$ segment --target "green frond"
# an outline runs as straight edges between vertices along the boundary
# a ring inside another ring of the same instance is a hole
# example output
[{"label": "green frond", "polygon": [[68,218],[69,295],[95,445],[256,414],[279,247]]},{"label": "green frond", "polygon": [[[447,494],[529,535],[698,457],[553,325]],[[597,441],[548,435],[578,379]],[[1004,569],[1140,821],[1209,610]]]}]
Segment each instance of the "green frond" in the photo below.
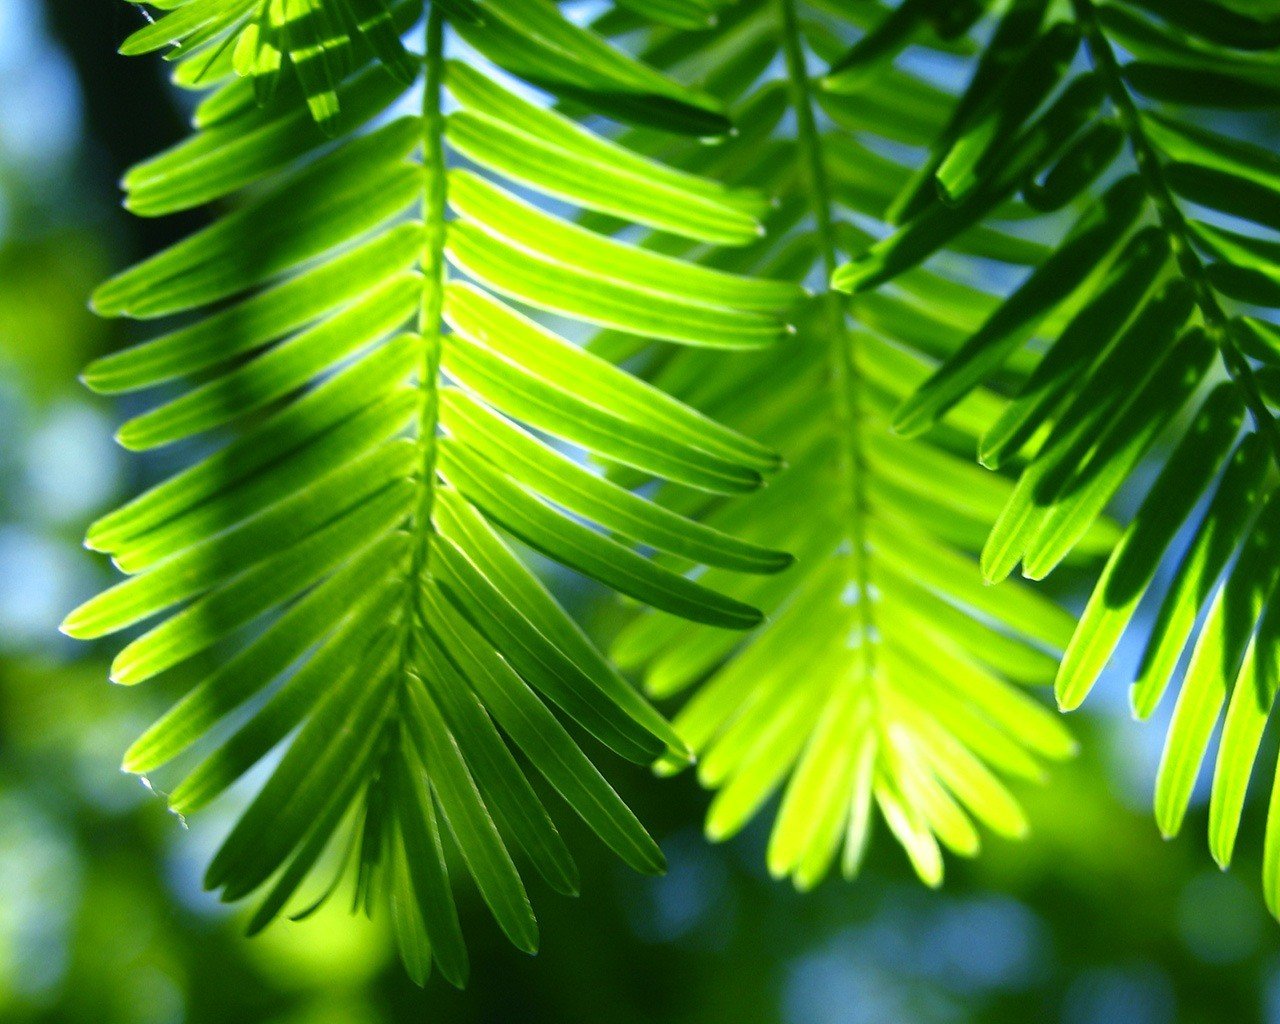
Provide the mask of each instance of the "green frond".
[{"label": "green frond", "polygon": [[[1071,616],[1025,585],[984,586],[976,555],[1015,483],[971,465],[966,456],[1003,406],[994,392],[974,391],[946,422],[911,440],[895,436],[890,425],[897,407],[1001,305],[1001,297],[949,275],[913,269],[887,288],[849,302],[829,293],[807,299],[793,340],[760,354],[641,348],[609,333],[595,347],[615,358],[641,358],[656,385],[783,453],[787,464],[766,490],[731,504],[668,485],[658,498],[716,529],[794,552],[797,564],[776,575],[734,581],[722,568],[691,571],[690,577],[763,609],[767,622],[748,638],[711,626],[689,627],[661,611],[641,614],[619,635],[612,652],[622,667],[637,669],[654,698],[687,697],[673,724],[698,757],[698,779],[716,791],[705,826],[712,839],[731,837],[778,796],[768,855],[769,871],[807,890],[840,861],[847,877],[856,874],[876,818],[889,827],[925,883],[942,882],[944,849],[969,857],[980,848],[979,828],[1017,838],[1028,828],[1013,785],[1043,778],[1046,765],[1071,754],[1075,745],[1061,721],[1034,691],[1048,684],[1073,628]],[[905,48],[968,52],[967,20],[979,6],[905,2],[891,14],[884,7],[762,0],[737,4],[716,30],[697,35],[652,32],[645,55],[680,76],[693,68],[735,68],[717,78],[743,132],[711,155],[639,131],[627,137],[655,152],[780,197],[765,239],[744,249],[703,258],[703,265],[820,284],[845,254],[865,248],[912,168],[907,150],[943,130],[958,100],[948,90],[890,60]],[[960,252],[1022,265],[1041,261],[1042,246],[1003,224],[989,228],[973,218],[957,229]],[[1021,203],[1003,202],[1001,216],[1028,220],[1037,212]],[[1115,540],[1102,522],[1089,535],[1094,554]],[[604,23],[624,32],[634,26],[612,14]],[[653,249],[684,251],[655,235]],[[830,75],[815,73],[821,61],[836,63]],[[668,757],[662,771],[684,767]]]},{"label": "green frond", "polygon": [[[700,245],[756,242],[768,204],[755,191],[725,187],[638,153],[506,84],[511,73],[573,107],[683,132],[723,133],[728,123],[717,104],[627,56],[544,0],[450,0],[427,11],[425,59],[399,42],[424,16],[423,4],[367,0],[186,0],[129,40],[126,53],[168,48],[180,85],[211,90],[197,108],[193,137],[134,169],[124,180],[127,206],[150,217],[226,199],[228,209],[201,230],[103,284],[92,300],[102,315],[168,320],[150,340],[93,363],[84,380],[101,393],[150,392],[150,406],[120,427],[120,443],[141,451],[177,445],[183,467],[90,527],[87,545],[112,557],[128,578],[70,614],[63,629],[77,638],[135,631],[112,665],[112,679],[130,686],[162,676],[185,695],[127,752],[125,768],[148,775],[184,761],[168,801],[182,815],[200,810],[263,763],[270,772],[210,864],[205,883],[229,901],[260,896],[251,931],[296,905],[305,913],[339,884],[298,895],[317,874],[354,871],[357,906],[387,906],[407,969],[421,982],[434,962],[454,985],[468,972],[449,876],[465,869],[511,942],[532,953],[538,932],[520,872],[530,863],[556,891],[577,891],[575,864],[527,771],[531,767],[630,866],[660,872],[661,851],[586,755],[569,723],[632,762],[689,758],[684,741],[598,652],[531,570],[529,549],[667,614],[722,630],[756,625],[761,613],[720,581],[786,569],[789,555],[655,504],[591,467],[606,462],[719,496],[755,491],[781,464],[773,452],[570,341],[590,327],[709,349],[758,350],[783,338],[800,289],[661,255],[573,222],[583,212],[669,232]],[[629,5],[677,25],[710,19],[700,0]],[[456,36],[491,61],[445,59],[445,41]],[[404,103],[425,66],[421,112]]]},{"label": "green frond", "polygon": [[[1275,420],[1276,310],[1280,308],[1280,159],[1244,139],[1249,111],[1274,110],[1280,71],[1274,15],[1222,3],[1072,0],[1068,5],[1025,0],[1011,4],[995,27],[954,116],[931,151],[925,170],[892,203],[899,227],[835,271],[835,284],[854,293],[905,279],[919,265],[953,258],[962,231],[1008,223],[1001,208],[1021,197],[1048,215],[1038,236],[1058,235],[1053,251],[898,409],[894,425],[912,437],[938,428],[986,385],[1006,392],[1011,400],[977,445],[983,464],[1015,469],[1019,476],[982,551],[983,574],[995,582],[1015,570],[1040,580],[1074,550],[1123,485],[1154,462],[1154,481],[1113,548],[1056,675],[1057,700],[1067,710],[1082,704],[1146,600],[1157,610],[1131,692],[1135,714],[1147,718],[1186,661],[1156,785],[1156,821],[1167,836],[1179,831],[1215,732],[1221,729],[1209,810],[1211,851],[1223,867],[1229,862],[1260,741],[1275,698],[1273,659],[1277,573],[1275,468],[1280,461],[1280,431]],[[1263,885],[1272,911],[1279,909],[1280,815],[1270,814]]]}]

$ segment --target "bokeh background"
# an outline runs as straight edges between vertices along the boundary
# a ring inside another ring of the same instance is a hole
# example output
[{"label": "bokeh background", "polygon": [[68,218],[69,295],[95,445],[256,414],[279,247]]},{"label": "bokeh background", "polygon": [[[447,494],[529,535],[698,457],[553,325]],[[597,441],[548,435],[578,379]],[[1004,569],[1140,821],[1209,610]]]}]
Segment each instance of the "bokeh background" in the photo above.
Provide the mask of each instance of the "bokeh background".
[{"label": "bokeh background", "polygon": [[705,844],[698,826],[707,799],[690,778],[659,782],[615,764],[610,773],[663,844],[671,869],[661,880],[633,877],[587,835],[571,836],[583,870],[583,897],[569,901],[530,881],[543,932],[543,951],[533,960],[509,948],[472,894],[460,896],[473,959],[472,986],[459,994],[435,979],[422,991],[405,981],[380,923],[348,916],[339,900],[307,922],[278,924],[257,940],[241,938],[242,918],[200,890],[202,867],[234,812],[235,794],[188,830],[145,785],[115,769],[126,745],[166,702],[163,694],[114,688],[106,682],[107,649],[67,641],[54,628],[62,614],[109,579],[108,567],[78,544],[86,522],[158,469],[121,457],[110,436],[122,410],[91,396],[76,383],[77,367],[126,340],[121,328],[94,320],[84,300],[98,279],[189,229],[181,218],[140,223],[119,211],[115,183],[126,166],[183,135],[183,110],[154,62],[118,58],[114,49],[142,16],[122,0],[0,0],[0,1021],[110,1024],[443,1022],[895,1024],[1060,1021],[1064,1024],[1280,1023],[1280,928],[1266,916],[1257,886],[1260,801],[1250,811],[1239,864],[1219,874],[1204,851],[1202,800],[1179,841],[1161,842],[1147,810],[1163,728],[1130,723],[1118,672],[1090,717],[1076,716],[1083,754],[1041,790],[1025,793],[1034,827],[1028,843],[991,840],[976,863],[949,862],[946,886],[937,894],[917,886],[893,842],[875,842],[865,877],[853,885],[833,879],[805,898],[765,877],[761,828],[722,848]]}]

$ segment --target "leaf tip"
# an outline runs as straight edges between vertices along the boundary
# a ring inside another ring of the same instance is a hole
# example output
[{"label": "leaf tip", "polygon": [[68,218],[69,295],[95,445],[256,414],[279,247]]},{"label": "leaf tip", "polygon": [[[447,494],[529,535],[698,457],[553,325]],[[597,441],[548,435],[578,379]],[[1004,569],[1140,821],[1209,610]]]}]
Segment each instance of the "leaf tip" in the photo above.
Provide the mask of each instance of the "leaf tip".
[{"label": "leaf tip", "polygon": [[138,681],[132,662],[123,656],[128,653],[128,647],[115,658],[110,667],[108,678],[111,683],[123,686],[132,686]]},{"label": "leaf tip", "polygon": [[668,870],[668,864],[665,856],[656,843],[652,842],[643,852],[640,859],[634,865],[635,869],[642,874],[652,877],[660,877],[666,875]]},{"label": "leaf tip", "polygon": [[706,819],[704,827],[704,835],[710,843],[718,843],[723,842],[732,837],[736,830],[724,815],[717,815],[714,806]]},{"label": "leaf tip", "polygon": [[114,296],[115,290],[112,281],[107,281],[92,292],[89,298],[88,307],[94,314],[104,318],[110,318],[123,314],[125,310],[118,297]]},{"label": "leaf tip", "polygon": [[121,771],[126,774],[139,776],[152,768],[146,761],[142,750],[136,744],[127,750],[121,762]]},{"label": "leaf tip", "polygon": [[1129,700],[1131,716],[1136,722],[1145,722],[1154,711],[1154,705],[1146,693],[1145,688],[1136,683],[1130,685]]},{"label": "leaf tip", "polygon": [[1055,699],[1058,710],[1063,713],[1068,713],[1076,711],[1083,701],[1084,695],[1076,692],[1072,689],[1058,689],[1055,693]]},{"label": "leaf tip", "polygon": [[97,365],[99,361],[95,360],[77,375],[77,382],[83,387],[96,394],[101,394],[105,392],[100,390],[102,381],[97,371]]},{"label": "leaf tip", "polygon": [[790,552],[780,551],[773,553],[768,565],[768,572],[773,573],[780,573],[792,567],[796,562],[796,556]]},{"label": "leaf tip", "polygon": [[1034,582],[1040,582],[1049,576],[1058,563],[1057,557],[1042,559],[1032,557],[1023,561],[1021,574],[1024,579]]},{"label": "leaf tip", "polygon": [[[1162,838],[1167,841],[1173,840],[1179,833],[1182,822],[1182,816],[1177,809],[1171,806],[1167,800],[1162,800],[1158,791],[1154,810],[1157,827]],[[1159,782],[1156,787],[1159,791]]]},{"label": "leaf tip", "polygon": [[922,405],[914,396],[906,401],[897,409],[891,422],[891,429],[897,434],[906,438],[914,438],[927,431],[933,422],[932,417]]},{"label": "leaf tip", "polygon": [[57,627],[59,632],[72,639],[85,640],[93,638],[89,623],[84,614],[84,604],[67,614]]},{"label": "leaf tip", "polygon": [[113,436],[116,443],[127,451],[137,452],[146,449],[145,440],[137,429],[134,421],[128,421],[116,430]]},{"label": "leaf tip", "polygon": [[857,290],[857,285],[861,275],[856,261],[839,266],[832,275],[830,284],[834,290],[850,294]]},{"label": "leaf tip", "polygon": [[997,471],[1001,468],[1003,461],[1002,455],[996,450],[980,447],[977,453],[977,459],[980,465],[989,470],[993,471]]},{"label": "leaf tip", "polygon": [[984,585],[991,586],[1003,582],[1008,578],[1016,564],[1011,564],[996,551],[991,550],[991,546],[989,542],[980,555],[980,567],[981,577]]},{"label": "leaf tip", "polygon": [[535,920],[531,916],[526,923],[526,927],[522,928],[518,939],[513,936],[513,942],[520,951],[532,957],[539,953],[540,939],[539,930]]}]

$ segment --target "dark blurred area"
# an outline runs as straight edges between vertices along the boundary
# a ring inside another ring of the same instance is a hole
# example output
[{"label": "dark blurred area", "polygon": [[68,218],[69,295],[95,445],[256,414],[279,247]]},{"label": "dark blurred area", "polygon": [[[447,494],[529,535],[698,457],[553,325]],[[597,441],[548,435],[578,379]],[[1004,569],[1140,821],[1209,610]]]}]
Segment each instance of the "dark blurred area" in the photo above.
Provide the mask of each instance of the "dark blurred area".
[{"label": "dark blurred area", "polygon": [[110,436],[121,411],[78,387],[75,373],[90,357],[124,343],[128,329],[96,321],[85,300],[97,280],[190,229],[181,219],[142,222],[120,212],[114,183],[129,164],[182,136],[184,114],[157,61],[120,59],[115,48],[142,16],[124,0],[0,0],[0,715],[0,1021],[87,1024],[468,1022],[822,1024],[1061,1021],[1065,1024],[1280,1023],[1280,930],[1266,914],[1257,882],[1262,808],[1256,800],[1246,821],[1242,860],[1226,875],[1214,868],[1203,845],[1203,798],[1179,841],[1161,842],[1147,808],[1163,729],[1129,722],[1119,677],[1094,718],[1076,717],[1082,757],[1026,797],[1034,835],[1020,845],[991,839],[977,862],[951,862],[940,893],[918,886],[894,842],[875,841],[867,872],[855,885],[833,880],[803,897],[765,876],[761,829],[727,846],[708,846],[698,829],[707,799],[689,777],[663,782],[613,762],[605,767],[665,848],[671,871],[660,880],[633,876],[587,833],[565,822],[582,867],[582,897],[570,901],[530,880],[543,935],[542,952],[532,960],[509,947],[472,893],[460,896],[472,958],[472,986],[459,994],[435,978],[423,992],[405,981],[381,922],[350,916],[341,898],[305,922],[278,924],[254,941],[242,938],[243,916],[200,890],[202,868],[244,794],[236,791],[188,829],[137,779],[116,770],[123,749],[166,703],[166,694],[107,683],[108,648],[65,641],[55,630],[62,614],[109,579],[111,568],[79,546],[85,523],[137,485],[138,462],[117,451]]}]

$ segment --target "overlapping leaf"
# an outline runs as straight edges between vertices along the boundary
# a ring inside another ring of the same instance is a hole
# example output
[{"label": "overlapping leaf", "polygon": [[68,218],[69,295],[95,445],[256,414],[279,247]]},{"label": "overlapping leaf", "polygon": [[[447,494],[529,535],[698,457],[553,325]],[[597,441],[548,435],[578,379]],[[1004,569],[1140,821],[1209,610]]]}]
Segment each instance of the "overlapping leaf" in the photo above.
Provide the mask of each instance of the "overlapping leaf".
[{"label": "overlapping leaf", "polygon": [[[403,104],[420,63],[398,41],[423,15],[422,4],[359,0],[187,0],[125,46],[137,52],[176,42],[178,83],[215,89],[197,107],[195,136],[128,174],[127,204],[155,216],[229,198],[230,213],[102,286],[93,301],[103,315],[174,319],[151,340],[91,365],[84,379],[101,393],[148,391],[158,397],[119,430],[123,445],[145,451],[184,441],[183,467],[91,527],[88,545],[109,554],[129,577],[68,617],[67,632],[93,638],[147,623],[113,661],[112,678],[127,685],[165,676],[186,695],[128,751],[127,769],[151,774],[184,755],[198,755],[168,795],[182,814],[202,808],[260,763],[270,772],[210,865],[205,883],[230,901],[262,893],[250,927],[262,928],[321,870],[355,874],[357,906],[389,906],[405,965],[421,981],[434,962],[457,985],[468,968],[448,877],[464,869],[513,943],[532,951],[538,932],[517,864],[530,863],[557,891],[575,891],[576,868],[528,767],[630,865],[659,871],[661,852],[580,747],[581,732],[633,762],[689,756],[677,734],[608,664],[532,573],[527,548],[673,616],[734,630],[759,622],[756,608],[641,552],[665,552],[730,574],[772,574],[786,567],[789,557],[657,506],[589,468],[590,456],[717,495],[753,491],[779,464],[774,453],[590,354],[558,333],[588,325],[695,346],[757,350],[781,337],[797,288],[698,267],[575,225],[563,209],[588,210],[714,245],[755,241],[765,203],[756,193],[722,187],[634,153],[510,87],[483,57],[582,106],[701,135],[727,124],[715,104],[615,50],[541,0],[441,3],[427,13],[424,99],[419,113]],[[445,60],[447,32],[473,47],[465,59]],[[642,4],[643,9],[689,13],[691,4]]]},{"label": "overlapping leaf", "polygon": [[[691,575],[765,609],[769,621],[747,639],[712,626],[690,629],[662,612],[640,615],[613,648],[621,664],[638,668],[655,697],[690,694],[673,724],[699,755],[698,778],[716,791],[706,826],[713,839],[731,836],[780,792],[768,855],[770,870],[804,888],[817,884],[839,856],[848,876],[857,872],[873,821],[883,819],[926,883],[941,881],[943,847],[965,856],[978,852],[980,826],[1003,836],[1021,836],[1027,825],[1009,783],[1043,777],[1045,764],[1070,754],[1074,742],[1033,688],[1051,682],[1056,657],[1071,633],[1071,616],[1022,584],[985,588],[974,555],[1014,484],[968,463],[968,450],[1001,408],[992,394],[974,393],[947,422],[915,440],[898,439],[888,428],[893,409],[999,305],[999,297],[949,276],[913,270],[896,287],[847,305],[833,295],[811,297],[794,341],[765,353],[649,352],[654,382],[782,452],[788,463],[766,492],[729,505],[668,487],[665,500],[711,525],[795,552],[798,563],[784,574],[737,583],[717,568]],[[742,135],[712,157],[686,150],[682,157],[781,197],[766,240],[740,253],[711,258],[716,265],[803,280],[820,289],[839,256],[868,245],[867,229],[884,219],[896,185],[911,175],[907,150],[943,130],[956,98],[889,59],[908,46],[916,56],[971,49],[955,5],[905,4],[894,15],[875,5],[798,4],[770,1],[740,4],[717,31],[697,36],[657,33],[646,55],[681,74],[707,67],[735,110]],[[1040,260],[1042,248],[1004,225],[966,230],[955,242],[956,251],[1019,266]],[[621,358],[636,346],[609,335],[599,345]],[[844,69],[826,78],[812,73],[820,58]],[[1016,220],[1034,212],[1010,202],[1003,212]],[[646,141],[673,157],[681,147],[655,138]],[[1101,524],[1089,538],[1096,548],[1112,539]]]},{"label": "overlapping leaf", "polygon": [[[1230,859],[1253,765],[1275,697],[1276,467],[1280,443],[1268,381],[1274,376],[1280,245],[1280,160],[1244,138],[1252,129],[1245,112],[1275,109],[1280,71],[1274,15],[1214,3],[1073,0],[1070,6],[1026,0],[1012,4],[993,32],[956,114],[918,179],[894,201],[901,228],[858,254],[835,274],[836,284],[854,292],[878,287],[951,246],[958,232],[998,220],[1000,207],[1020,193],[1033,207],[1064,211],[1069,224],[1055,249],[899,409],[894,423],[909,436],[927,430],[968,394],[1031,357],[1033,367],[977,448],[988,467],[1016,466],[1020,477],[983,549],[986,578],[1002,580],[1021,562],[1023,575],[1039,580],[1068,555],[1120,488],[1151,460],[1160,470],[1112,553],[1057,674],[1057,695],[1065,709],[1082,703],[1146,599],[1156,611],[1131,694],[1138,717],[1150,716],[1173,677],[1182,678],[1156,786],[1156,817],[1166,836],[1179,831],[1214,734],[1222,722],[1210,807],[1210,846],[1221,865]],[[1280,815],[1269,816],[1264,883],[1269,907],[1280,911]],[[1219,114],[1238,111],[1230,128]]]}]

